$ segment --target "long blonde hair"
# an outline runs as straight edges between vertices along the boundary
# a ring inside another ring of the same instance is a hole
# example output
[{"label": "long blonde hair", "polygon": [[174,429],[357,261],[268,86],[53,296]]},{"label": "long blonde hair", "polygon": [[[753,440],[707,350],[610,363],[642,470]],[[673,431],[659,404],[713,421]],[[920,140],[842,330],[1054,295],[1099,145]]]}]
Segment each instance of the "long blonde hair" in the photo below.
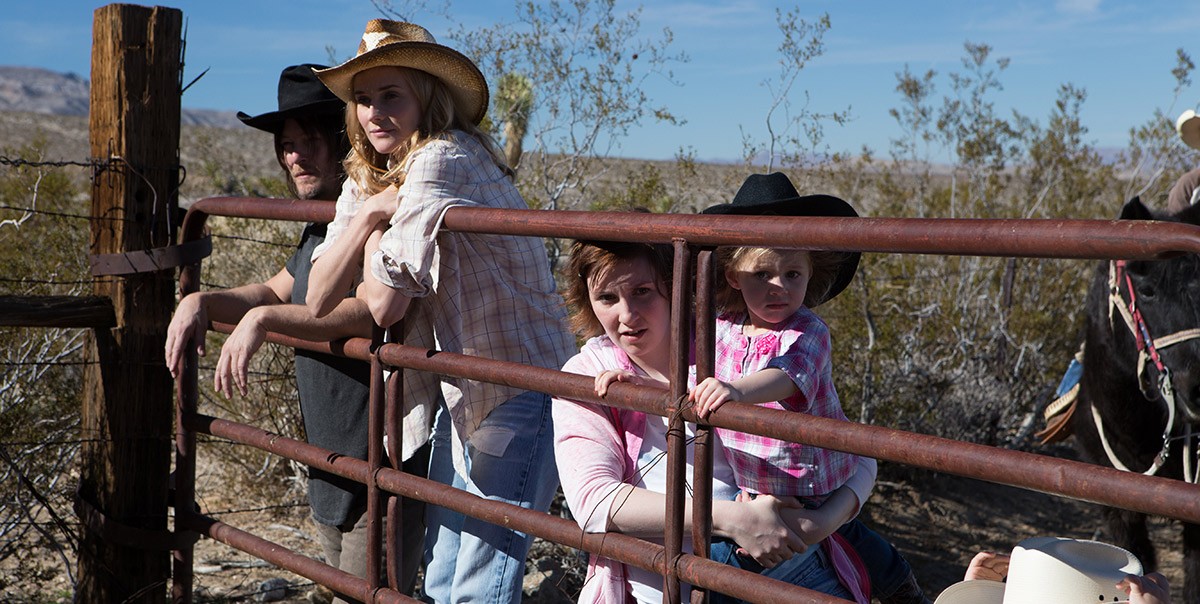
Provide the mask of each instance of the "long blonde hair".
[{"label": "long blonde hair", "polygon": [[346,129],[351,148],[344,162],[346,174],[352,179],[370,196],[393,184],[400,185],[404,182],[406,161],[409,156],[432,140],[448,138],[447,133],[452,130],[459,130],[478,140],[488,152],[495,164],[511,178],[514,172],[507,164],[500,148],[492,136],[464,117],[454,96],[439,78],[420,70],[395,66],[419,102],[420,116],[417,130],[408,141],[389,154],[381,154],[372,147],[357,116],[358,103],[352,99],[347,104],[345,116]]}]

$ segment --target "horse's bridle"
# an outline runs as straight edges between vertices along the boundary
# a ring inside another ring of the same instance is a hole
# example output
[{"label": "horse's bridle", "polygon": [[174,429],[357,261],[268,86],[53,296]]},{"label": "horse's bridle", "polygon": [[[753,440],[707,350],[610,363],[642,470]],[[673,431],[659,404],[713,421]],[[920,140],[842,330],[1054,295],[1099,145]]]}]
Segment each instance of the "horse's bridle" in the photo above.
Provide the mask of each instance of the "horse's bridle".
[{"label": "horse's bridle", "polygon": [[[1175,397],[1170,370],[1161,359],[1159,349],[1200,337],[1200,328],[1187,329],[1157,339],[1153,338],[1137,305],[1136,293],[1124,260],[1116,260],[1109,263],[1109,322],[1113,325],[1113,308],[1117,309],[1134,338],[1138,349],[1137,374],[1139,389],[1150,398],[1143,387],[1147,359],[1152,361],[1158,372],[1158,390],[1167,406],[1168,420],[1162,436],[1162,449],[1144,475],[1154,475],[1165,463],[1169,454],[1171,435],[1176,414]],[[1091,412],[1104,449],[1113,467],[1125,471],[1132,471],[1118,460],[1105,435],[1100,415],[1093,404]],[[1186,429],[1184,462],[1184,479],[1193,483],[1200,482],[1200,471],[1194,472],[1191,467],[1192,454],[1191,424]],[[1122,298],[1120,288],[1122,280],[1128,292],[1128,303]]]}]

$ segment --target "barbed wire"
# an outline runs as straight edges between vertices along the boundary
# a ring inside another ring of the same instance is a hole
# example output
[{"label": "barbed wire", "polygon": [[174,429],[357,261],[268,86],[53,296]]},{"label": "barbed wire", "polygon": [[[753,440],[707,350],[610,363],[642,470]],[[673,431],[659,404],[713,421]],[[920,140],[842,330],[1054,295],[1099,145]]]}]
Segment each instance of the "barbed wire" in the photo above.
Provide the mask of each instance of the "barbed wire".
[{"label": "barbed wire", "polygon": [[57,280],[35,279],[27,277],[20,278],[6,277],[0,277],[0,282],[7,283],[15,283],[41,285],[85,285],[92,284],[94,281],[90,279],[86,280],[76,280],[72,281],[64,280]]},{"label": "barbed wire", "polygon": [[[110,169],[119,165],[125,166],[134,169],[124,157],[114,156],[106,159],[92,158],[85,160],[30,160],[23,158],[17,158],[0,155],[0,165],[6,165],[14,167],[84,167],[93,169],[93,175],[101,171]],[[142,169],[154,169],[176,171],[183,169],[183,165],[175,164],[157,166],[146,166]]]},{"label": "barbed wire", "polygon": [[224,239],[249,242],[278,247],[292,249],[296,247],[296,243],[284,243],[259,239],[249,237],[221,234],[212,234],[212,239]]},{"label": "barbed wire", "polygon": [[[0,447],[21,447],[55,445],[76,445],[101,443],[110,444],[120,442],[124,443],[133,442],[153,442],[157,441],[167,443],[173,442],[174,434],[153,437],[147,436],[130,436],[119,438],[89,438],[67,439],[52,441],[41,440],[35,441],[0,441]],[[98,430],[90,430],[95,432]]]},{"label": "barbed wire", "polygon": [[9,367],[49,366],[86,366],[99,365],[100,361],[54,361],[50,362],[42,361],[0,361],[0,366]]},{"label": "barbed wire", "polygon": [[[38,527],[48,526],[57,527],[62,526],[58,523],[49,521],[10,521],[6,522],[0,522],[0,525],[11,527],[19,527],[23,526]],[[82,527],[82,523],[64,519],[63,525],[74,528]],[[8,543],[13,543],[19,541],[19,539],[10,539],[3,542]],[[66,507],[67,503],[62,506]]]},{"label": "barbed wire", "polygon": [[15,167],[59,167],[74,166],[94,168],[101,167],[107,167],[115,163],[113,160],[106,160],[102,161],[94,159],[83,161],[64,160],[46,161],[41,160],[33,161],[22,158],[12,158],[0,155],[0,165],[7,165]]},{"label": "barbed wire", "polygon": [[22,212],[32,214],[38,214],[56,217],[86,220],[86,221],[97,220],[115,222],[134,222],[130,219],[126,218],[119,218],[104,216],[97,216],[77,214],[62,212],[21,207],[6,205],[0,205],[0,210],[8,210]]}]

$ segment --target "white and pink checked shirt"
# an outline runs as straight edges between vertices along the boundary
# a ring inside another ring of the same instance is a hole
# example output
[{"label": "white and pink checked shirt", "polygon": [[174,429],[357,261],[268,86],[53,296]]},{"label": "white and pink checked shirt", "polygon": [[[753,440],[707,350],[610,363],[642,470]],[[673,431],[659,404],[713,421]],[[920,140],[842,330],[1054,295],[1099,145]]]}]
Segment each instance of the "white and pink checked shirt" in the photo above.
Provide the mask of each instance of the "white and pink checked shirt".
[{"label": "white and pink checked shirt", "polygon": [[[445,211],[454,206],[527,209],[527,205],[509,177],[501,171],[479,141],[460,131],[449,131],[444,138],[431,141],[407,157],[405,182],[399,187],[399,206],[370,263],[372,275],[409,298],[423,298],[439,350],[556,369],[574,353],[574,341],[566,326],[564,302],[558,295],[543,240],[536,237],[451,232],[440,229]],[[460,444],[465,443],[494,408],[520,393],[519,388],[442,376],[442,390],[453,421],[454,436]],[[335,220],[329,224],[326,241],[312,253],[314,261],[343,233],[368,196],[348,180],[337,202]],[[456,467],[461,468],[461,447],[454,447]]]},{"label": "white and pink checked shirt", "polygon": [[[555,455],[565,499],[576,521],[586,533],[605,532],[617,489],[624,484],[644,486],[642,470],[636,463],[645,453],[645,438],[650,430],[665,431],[661,421],[652,421],[640,412],[555,397],[553,404]],[[591,554],[585,582],[577,602],[593,604],[621,604],[629,601],[630,586],[628,569],[621,562]],[[595,376],[608,368],[645,375],[618,346],[605,336],[589,339],[578,353],[563,368],[564,372]],[[875,482],[877,467],[874,459],[854,456],[856,464],[845,483],[862,504],[867,501]],[[713,492],[731,496],[735,486],[728,483],[732,472],[719,457],[714,457]],[[692,475],[690,454],[686,461],[688,478]]]},{"label": "white and pink checked shirt", "polygon": [[[718,317],[716,324],[715,377],[726,383],[767,368],[777,368],[785,372],[797,386],[798,392],[788,399],[758,405],[763,407],[806,413],[816,416],[848,421],[842,409],[831,375],[831,346],[828,326],[808,308],[802,307],[775,331],[752,337],[743,334],[746,313],[724,314]],[[856,455],[721,428],[717,431],[740,488],[752,493],[815,498],[815,504],[843,484],[853,472],[857,459]]]}]

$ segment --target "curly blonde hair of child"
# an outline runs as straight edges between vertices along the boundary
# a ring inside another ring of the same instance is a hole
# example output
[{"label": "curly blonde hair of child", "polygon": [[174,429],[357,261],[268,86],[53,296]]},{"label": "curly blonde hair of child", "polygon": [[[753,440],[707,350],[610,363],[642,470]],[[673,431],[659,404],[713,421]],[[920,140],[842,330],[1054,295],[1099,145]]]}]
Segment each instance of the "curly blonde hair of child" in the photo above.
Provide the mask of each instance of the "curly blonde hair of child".
[{"label": "curly blonde hair of child", "polygon": [[393,184],[398,185],[404,183],[406,158],[432,140],[447,138],[447,131],[459,130],[478,140],[490,154],[494,163],[510,178],[514,175],[499,146],[491,135],[472,122],[457,108],[455,98],[448,87],[438,78],[421,70],[402,67],[392,67],[398,70],[418,100],[420,108],[420,121],[416,131],[408,141],[389,154],[381,154],[371,145],[357,115],[358,103],[353,99],[346,104],[345,125],[351,149],[344,162],[346,174],[363,188],[368,195],[373,195]]},{"label": "curly blonde hair of child", "polygon": [[804,302],[804,306],[811,308],[824,302],[838,276],[839,267],[852,255],[845,252],[799,250],[775,248],[747,247],[720,247],[715,254],[717,278],[713,280],[715,289],[714,296],[718,312],[725,313],[746,312],[747,308],[740,291],[733,288],[724,276],[727,270],[745,266],[769,254],[783,255],[798,254],[807,254],[811,265],[812,271],[808,284]]}]

